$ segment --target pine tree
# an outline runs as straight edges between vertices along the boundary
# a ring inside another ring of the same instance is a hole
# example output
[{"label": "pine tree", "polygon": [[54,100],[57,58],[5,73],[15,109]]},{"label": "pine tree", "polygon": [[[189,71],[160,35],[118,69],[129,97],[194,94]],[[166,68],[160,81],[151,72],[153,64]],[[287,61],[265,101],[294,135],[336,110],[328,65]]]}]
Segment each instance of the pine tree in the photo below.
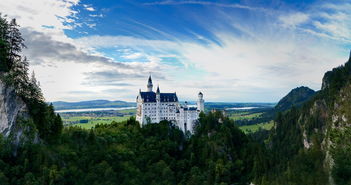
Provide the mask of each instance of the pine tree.
[{"label": "pine tree", "polygon": [[40,88],[40,84],[37,80],[35,76],[35,74],[33,70],[32,73],[30,81],[30,97],[31,99],[44,102],[45,101],[44,97]]},{"label": "pine tree", "polygon": [[[9,24],[9,35],[8,39],[9,45],[9,56],[11,61],[15,61],[17,58],[17,61],[21,61],[21,58],[20,53],[22,50],[22,48],[26,47],[24,44],[24,40],[19,30],[19,25],[17,24],[16,19],[12,19]],[[12,64],[10,64],[10,70],[12,66]]]},{"label": "pine tree", "polygon": [[6,18],[1,16],[1,13],[0,16],[0,71],[3,72],[7,72],[9,69],[8,62],[9,64],[8,51],[9,45],[8,40],[9,26],[8,22]]},{"label": "pine tree", "polygon": [[9,22],[7,21],[6,16],[2,17],[0,13],[0,67],[0,71],[4,72],[8,72],[12,70],[15,65],[16,62],[24,61],[20,55],[22,48],[25,48],[24,40],[19,30],[19,26],[16,21],[16,19],[13,19]]},{"label": "pine tree", "polygon": [[16,93],[23,97],[29,97],[29,91],[28,93],[29,85],[29,81],[28,72],[29,64],[26,57],[23,58],[25,59],[18,58],[20,59],[16,59],[13,61],[12,68],[9,73],[9,79],[11,79],[14,86],[16,90]]},{"label": "pine tree", "polygon": [[51,125],[51,128],[53,139],[57,139],[61,134],[62,133],[63,125],[62,120],[59,114],[57,114],[54,119],[53,125]]}]

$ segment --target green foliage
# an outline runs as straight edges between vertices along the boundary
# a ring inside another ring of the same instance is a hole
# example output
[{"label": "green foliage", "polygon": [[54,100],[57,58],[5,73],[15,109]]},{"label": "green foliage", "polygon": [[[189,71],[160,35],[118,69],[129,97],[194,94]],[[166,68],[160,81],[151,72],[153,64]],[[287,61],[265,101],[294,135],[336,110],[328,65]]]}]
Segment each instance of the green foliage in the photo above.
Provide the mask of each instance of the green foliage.
[{"label": "green foliage", "polygon": [[24,39],[22,37],[15,19],[13,19],[9,22],[7,21],[6,16],[4,18],[0,13],[0,60],[0,72],[8,72],[16,68],[15,65],[18,65],[18,62],[21,61],[21,57],[19,53],[20,53],[23,47],[25,47],[24,43]]},{"label": "green foliage", "polygon": [[308,101],[315,93],[315,91],[307,87],[301,86],[290,91],[286,96],[281,99],[275,107],[275,111],[278,112],[283,112],[293,107],[297,107],[301,106],[304,102]]},{"label": "green foliage", "polygon": [[201,114],[199,124],[197,125],[195,134],[190,139],[190,145],[187,153],[190,159],[190,166],[198,166],[202,172],[200,176],[194,177],[195,174],[192,174],[192,178],[203,179],[202,184],[233,184],[231,183],[243,184],[247,183],[251,177],[251,173],[252,160],[246,157],[252,155],[249,145],[250,141],[240,129],[236,127],[233,121],[223,116],[221,112],[215,112],[207,115]]},{"label": "green foliage", "polygon": [[[265,150],[261,150],[266,154],[259,154],[255,159],[254,172],[255,183],[263,185],[266,184],[272,185],[279,184],[328,184],[329,180],[329,167],[332,166],[331,173],[336,184],[351,184],[351,160],[347,157],[351,155],[350,141],[351,132],[349,127],[331,129],[333,124],[332,115],[338,117],[344,117],[348,111],[337,112],[343,109],[350,109],[344,102],[348,102],[346,96],[341,92],[350,92],[347,88],[351,81],[351,58],[346,64],[326,73],[323,79],[323,83],[322,90],[316,93],[313,97],[298,108],[293,108],[283,113],[277,115],[275,128],[269,136],[269,141],[266,146]],[[326,158],[326,154],[329,149],[327,144],[329,136],[332,142],[331,156],[335,161],[333,166],[330,157]],[[303,142],[308,142],[308,149],[303,146]],[[268,163],[269,170],[260,166],[266,167]],[[333,125],[338,127],[339,125]]]},{"label": "green foliage", "polygon": [[7,140],[0,139],[0,181],[11,184],[146,184],[248,184],[251,178],[252,158],[250,157],[254,152],[251,142],[240,129],[235,126],[233,122],[219,113],[211,113],[207,115],[201,113],[201,119],[196,128],[196,133],[189,138],[171,122],[163,121],[158,124],[148,124],[141,128],[134,117],[124,122],[98,125],[94,128],[89,130],[73,127],[64,128],[62,134],[57,136],[57,142],[49,144],[39,144],[27,143],[19,148],[16,156],[6,150]]},{"label": "green foliage", "polygon": [[347,185],[351,184],[351,160],[349,156],[351,155],[351,128],[348,127],[343,130],[339,130],[335,129],[331,132],[331,141],[333,142],[333,146],[331,151],[334,161],[335,166],[334,164],[332,171],[332,175],[336,184],[339,185]]},{"label": "green foliage", "polygon": [[[299,108],[307,102],[312,98],[313,98],[316,93],[316,92],[311,89],[307,87],[302,86],[294,89],[290,91],[287,95],[280,100],[275,107],[267,110],[268,109],[260,109],[250,110],[247,115],[246,117],[250,119],[239,119],[235,116],[235,112],[233,119],[234,119],[236,124],[241,126],[248,125],[254,125],[263,123],[270,122],[276,118],[279,112],[284,112],[292,108],[292,107],[296,107]],[[233,113],[229,114],[233,116]],[[260,110],[261,112],[258,111]]]},{"label": "green foliage", "polygon": [[271,121],[267,123],[261,123],[252,125],[248,125],[240,126],[239,128],[246,133],[250,133],[259,131],[265,129],[263,130],[268,130],[272,129],[272,128],[274,125],[274,121]]},{"label": "green foliage", "polygon": [[28,73],[29,69],[28,70],[29,65],[26,57],[22,57],[20,54],[25,45],[17,24],[15,18],[8,22],[7,19],[0,14],[0,74],[1,80],[5,82],[7,86],[14,87],[16,94],[21,97],[28,107],[31,119],[35,123],[36,128],[39,132],[39,136],[43,139],[50,142],[55,140],[60,134],[62,130],[62,122],[60,116],[55,114],[52,105],[47,105],[45,101],[38,83],[35,78],[34,72],[30,80]]},{"label": "green foliage", "polygon": [[[314,130],[321,128],[319,123],[323,120],[316,119],[313,114],[311,115],[305,114],[306,109],[302,108],[298,109],[294,107],[285,113],[279,113],[275,121],[275,128],[270,135],[268,144],[266,144],[267,148],[264,147],[260,149],[262,153],[258,153],[255,158],[253,174],[254,174],[256,184],[266,185],[274,185],[285,184],[292,185],[327,184],[328,180],[327,172],[323,165],[325,155],[321,148],[321,144],[320,135]],[[309,133],[310,138],[312,141],[312,147],[306,150],[303,146],[303,129],[315,131]],[[305,115],[302,118],[308,121],[302,126],[301,115]]]}]

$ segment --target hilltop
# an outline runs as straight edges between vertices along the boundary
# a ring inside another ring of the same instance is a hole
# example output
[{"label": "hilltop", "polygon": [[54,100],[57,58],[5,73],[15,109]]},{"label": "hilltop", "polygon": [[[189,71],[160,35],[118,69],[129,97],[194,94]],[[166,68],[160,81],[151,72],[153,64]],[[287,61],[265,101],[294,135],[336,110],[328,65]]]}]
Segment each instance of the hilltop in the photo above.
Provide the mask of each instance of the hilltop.
[{"label": "hilltop", "polygon": [[296,107],[300,107],[303,103],[309,100],[316,92],[313,90],[307,87],[303,86],[292,89],[286,96],[285,96],[279,101],[275,107],[275,111],[278,112],[283,112],[289,109],[294,106]]}]

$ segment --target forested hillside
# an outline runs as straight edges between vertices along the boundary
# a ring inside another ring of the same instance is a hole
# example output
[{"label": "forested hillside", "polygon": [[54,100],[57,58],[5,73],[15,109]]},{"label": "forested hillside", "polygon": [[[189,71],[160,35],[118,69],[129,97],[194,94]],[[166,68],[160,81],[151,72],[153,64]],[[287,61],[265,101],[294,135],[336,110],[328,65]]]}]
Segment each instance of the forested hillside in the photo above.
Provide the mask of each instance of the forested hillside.
[{"label": "forested hillside", "polygon": [[304,103],[310,99],[315,93],[315,91],[307,87],[301,86],[302,87],[298,87],[292,90],[285,96],[281,99],[275,107],[275,112],[283,112],[293,107],[299,107]]},{"label": "forested hillside", "polygon": [[[33,72],[30,78],[29,75],[29,66],[27,58],[21,55],[21,51],[25,47],[24,40],[22,37],[15,19],[9,21],[0,15],[0,82],[5,84],[6,88],[14,89],[15,96],[21,99],[26,104],[28,116],[18,117],[16,121],[18,123],[13,127],[9,136],[17,138],[23,134],[32,135],[35,139],[37,135],[45,142],[54,142],[59,136],[63,126],[60,116],[55,114],[52,105],[47,105],[43,96],[41,90]],[[0,94],[2,100],[7,99],[8,94]],[[1,132],[8,130],[10,128],[2,128]],[[5,109],[7,107],[0,107],[1,109]],[[13,114],[11,113],[3,113],[6,114]]]},{"label": "forested hillside", "polygon": [[285,113],[281,113],[277,116],[275,128],[270,135],[266,149],[259,157],[258,166],[255,182],[258,184],[276,185],[283,184],[335,184],[342,185],[351,184],[351,161],[349,157],[351,155],[350,144],[350,126],[349,121],[351,118],[350,107],[351,93],[351,57],[346,64],[333,69],[324,75],[322,89],[312,99],[299,108],[294,107]]},{"label": "forested hillside", "polygon": [[157,124],[151,124],[141,128],[134,118],[122,123],[114,123],[107,125],[101,125],[91,130],[87,130],[76,127],[71,127],[64,129],[62,135],[57,143],[48,145],[42,144],[26,144],[20,150],[16,157],[8,149],[7,140],[1,139],[0,168],[0,184],[104,184],[208,184],[249,184],[251,177],[252,159],[251,155],[255,151],[248,137],[235,126],[232,121],[224,117],[221,112],[205,114],[201,114],[200,123],[195,134],[190,138],[170,123],[164,122]]},{"label": "forested hillside", "polygon": [[293,107],[297,108],[301,106],[307,101],[311,99],[316,93],[315,91],[307,87],[302,86],[293,89],[286,95],[273,107],[269,109],[265,109],[262,111],[265,111],[261,115],[249,120],[237,120],[236,123],[238,125],[253,125],[261,123],[267,123],[273,120],[277,117],[278,113],[287,111]]}]

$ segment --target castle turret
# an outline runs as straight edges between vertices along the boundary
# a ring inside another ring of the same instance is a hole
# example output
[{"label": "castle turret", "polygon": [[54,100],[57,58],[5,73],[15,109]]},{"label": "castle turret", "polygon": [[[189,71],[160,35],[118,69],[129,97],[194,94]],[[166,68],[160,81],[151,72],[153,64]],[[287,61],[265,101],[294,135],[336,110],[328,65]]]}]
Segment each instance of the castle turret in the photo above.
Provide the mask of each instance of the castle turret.
[{"label": "castle turret", "polygon": [[204,111],[204,101],[202,92],[199,92],[198,97],[197,106],[197,110],[202,111]]},{"label": "castle turret", "polygon": [[161,107],[160,90],[158,85],[156,93],[156,121],[158,124],[161,120],[160,115]]},{"label": "castle turret", "polygon": [[147,88],[148,93],[149,92],[152,92],[153,88],[152,79],[150,74],[148,81]]},{"label": "castle turret", "polygon": [[188,102],[186,100],[184,103],[184,108],[188,108]]}]

